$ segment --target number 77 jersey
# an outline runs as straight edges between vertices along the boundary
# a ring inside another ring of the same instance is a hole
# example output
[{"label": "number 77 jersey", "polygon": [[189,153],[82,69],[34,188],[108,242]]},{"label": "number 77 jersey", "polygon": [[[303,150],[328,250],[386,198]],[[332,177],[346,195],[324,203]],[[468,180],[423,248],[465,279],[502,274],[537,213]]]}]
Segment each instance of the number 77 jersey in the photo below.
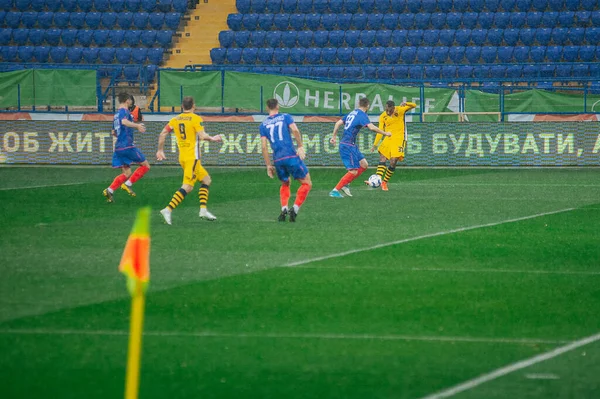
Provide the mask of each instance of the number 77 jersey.
[{"label": "number 77 jersey", "polygon": [[179,161],[188,161],[200,159],[200,140],[198,137],[198,132],[204,131],[203,122],[202,118],[192,112],[184,112],[173,118],[169,122],[167,126],[167,130],[174,133],[177,139],[177,143],[179,151]]},{"label": "number 77 jersey", "polygon": [[260,127],[260,136],[267,138],[273,150],[273,161],[276,162],[283,159],[297,156],[296,150],[293,143],[289,127],[294,121],[291,115],[283,113],[269,116],[263,121]]}]

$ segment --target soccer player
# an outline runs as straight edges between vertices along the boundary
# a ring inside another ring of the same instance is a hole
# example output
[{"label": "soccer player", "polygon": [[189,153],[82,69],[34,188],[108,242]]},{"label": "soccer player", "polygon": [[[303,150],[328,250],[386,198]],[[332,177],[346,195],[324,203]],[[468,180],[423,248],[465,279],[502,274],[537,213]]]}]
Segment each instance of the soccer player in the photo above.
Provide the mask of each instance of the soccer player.
[{"label": "soccer player", "polygon": [[[118,95],[119,107],[119,111],[115,114],[113,124],[113,134],[116,140],[113,154],[112,165],[113,168],[121,168],[123,173],[117,176],[109,187],[102,192],[109,203],[114,202],[114,192],[119,186],[131,196],[136,197],[135,193],[131,188],[133,184],[144,176],[150,169],[150,165],[141,151],[134,145],[134,128],[143,134],[146,130],[142,123],[134,123],[129,108],[131,105],[131,96],[125,92]],[[140,166],[132,173],[130,165],[137,162]]]},{"label": "soccer player", "polygon": [[193,97],[188,96],[183,98],[183,113],[171,119],[159,135],[158,148],[156,156],[159,161],[165,160],[164,145],[166,136],[174,131],[176,135],[179,152],[179,161],[184,172],[183,183],[180,189],[176,191],[168,205],[160,212],[167,224],[172,225],[172,212],[193,189],[196,182],[201,182],[199,192],[200,210],[199,214],[200,218],[212,221],[218,219],[207,210],[207,206],[211,177],[201,164],[200,139],[215,142],[223,141],[220,135],[209,136],[204,130],[202,118],[195,114],[195,103]]},{"label": "soccer player", "polygon": [[[388,191],[388,182],[394,173],[398,161],[403,162],[405,155],[405,151],[407,140],[405,117],[406,112],[416,107],[416,104],[411,102],[403,102],[397,107],[393,101],[386,102],[386,110],[380,115],[379,122],[379,128],[391,132],[392,136],[383,138],[378,150],[380,155],[377,173],[382,179],[381,187],[383,191]],[[371,152],[374,152],[382,138],[381,134],[377,134],[375,138]],[[390,161],[389,167],[385,166],[388,160]]]},{"label": "soccer player", "polygon": [[[289,213],[289,222],[295,222],[300,208],[312,188],[312,184],[309,172],[303,161],[306,155],[302,143],[302,138],[298,128],[290,114],[279,113],[279,105],[277,99],[268,99],[266,104],[269,111],[269,115],[260,126],[260,132],[262,148],[262,153],[267,169],[267,173],[270,178],[274,178],[275,172],[281,183],[280,191],[281,211],[277,221],[284,222]],[[288,210],[288,204],[290,196],[290,175],[301,184],[297,191],[293,208]],[[269,143],[273,151],[274,166],[272,165],[268,151],[267,142]],[[296,140],[298,147],[294,148],[290,131]]]},{"label": "soccer player", "polygon": [[352,195],[348,185],[368,168],[368,164],[365,158],[356,145],[356,138],[361,128],[365,126],[370,130],[385,136],[390,136],[391,134],[378,128],[371,122],[366,112],[369,110],[370,101],[365,97],[359,99],[359,108],[351,112],[336,122],[333,132],[333,136],[330,140],[331,144],[335,144],[338,130],[343,124],[344,128],[343,135],[340,141],[339,148],[340,155],[345,167],[348,171],[329,194],[333,198],[344,198],[338,190],[342,190],[347,196],[351,197]]}]

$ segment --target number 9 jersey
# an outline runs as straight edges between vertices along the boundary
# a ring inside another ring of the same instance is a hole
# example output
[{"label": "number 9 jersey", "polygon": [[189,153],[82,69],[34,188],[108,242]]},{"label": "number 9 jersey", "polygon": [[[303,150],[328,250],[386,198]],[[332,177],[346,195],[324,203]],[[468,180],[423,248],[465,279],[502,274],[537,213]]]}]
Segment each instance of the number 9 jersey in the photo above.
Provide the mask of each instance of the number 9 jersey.
[{"label": "number 9 jersey", "polygon": [[273,163],[283,159],[297,156],[296,150],[294,146],[290,132],[289,126],[295,122],[290,114],[282,113],[267,117],[262,123],[260,127],[260,136],[267,138],[273,150]]},{"label": "number 9 jersey", "polygon": [[192,112],[185,112],[170,120],[166,128],[170,132],[174,132],[177,139],[177,143],[179,151],[179,162],[199,160],[201,156],[200,149],[200,140],[197,133],[204,131],[203,122],[202,118]]}]

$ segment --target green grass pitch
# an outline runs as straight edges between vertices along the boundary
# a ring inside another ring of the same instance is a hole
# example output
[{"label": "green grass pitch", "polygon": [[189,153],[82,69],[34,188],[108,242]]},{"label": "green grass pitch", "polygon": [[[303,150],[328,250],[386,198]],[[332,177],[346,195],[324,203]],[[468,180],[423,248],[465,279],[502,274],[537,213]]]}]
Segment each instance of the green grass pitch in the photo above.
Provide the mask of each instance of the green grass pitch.
[{"label": "green grass pitch", "polygon": [[[1,167],[0,178],[0,398],[114,398],[123,396],[130,300],[118,264],[138,207],[152,205],[151,285],[147,297],[140,398],[442,398],[599,398],[600,390],[600,335],[584,345],[546,359],[534,358],[600,332],[600,175],[597,169],[398,169],[387,193],[353,183],[354,198],[332,199],[327,195],[344,170],[311,168],[314,186],[295,223],[276,223],[279,212],[278,183],[267,178],[264,168],[207,168],[213,177],[208,208],[219,218],[215,223],[198,219],[197,188],[173,214],[173,226],[164,225],[158,213],[182,183],[179,168],[155,167],[135,186],[136,199],[117,191],[115,204],[106,204],[100,193],[117,173],[109,168],[37,167]],[[473,384],[474,379],[506,367],[509,372]],[[472,384],[458,393],[447,390],[462,383]],[[520,360],[537,359],[523,368],[514,367]]]}]

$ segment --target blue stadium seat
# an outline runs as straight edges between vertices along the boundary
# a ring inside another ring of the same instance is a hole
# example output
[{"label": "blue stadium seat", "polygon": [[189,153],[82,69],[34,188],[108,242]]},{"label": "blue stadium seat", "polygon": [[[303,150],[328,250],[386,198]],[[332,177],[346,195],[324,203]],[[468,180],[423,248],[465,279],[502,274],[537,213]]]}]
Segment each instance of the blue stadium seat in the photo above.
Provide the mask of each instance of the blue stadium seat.
[{"label": "blue stadium seat", "polygon": [[567,10],[572,11],[577,11],[579,7],[579,0],[566,0],[565,2],[565,6]]},{"label": "blue stadium seat", "polygon": [[429,28],[430,23],[431,19],[431,14],[429,13],[418,13],[416,14],[415,15],[415,28],[424,30]]},{"label": "blue stadium seat", "polygon": [[93,2],[94,8],[96,11],[104,13],[107,12],[111,11],[111,5],[109,0],[94,0]]},{"label": "blue stadium seat", "polygon": [[266,12],[267,3],[266,0],[252,0],[251,3],[251,12],[258,13],[262,13]]},{"label": "blue stadium seat", "polygon": [[513,55],[514,47],[510,46],[499,46],[498,49],[497,53],[498,61],[501,63],[509,63],[513,62]]},{"label": "blue stadium seat", "polygon": [[430,20],[432,28],[438,30],[444,29],[446,25],[446,14],[444,13],[433,13],[435,14],[431,14],[431,20]]},{"label": "blue stadium seat", "polygon": [[532,46],[531,48],[530,46],[530,51],[529,55],[532,61],[537,63],[541,63],[543,62],[545,58],[546,46]]},{"label": "blue stadium seat", "polygon": [[156,42],[156,31],[152,30],[145,30],[147,31],[142,31],[140,34],[140,41],[143,46],[148,47],[152,47]]},{"label": "blue stadium seat", "polygon": [[23,13],[19,12],[10,11],[6,13],[5,18],[5,22],[8,28],[17,29],[19,28],[22,14]]},{"label": "blue stadium seat", "polygon": [[526,19],[527,25],[529,28],[537,28],[542,26],[542,21],[543,13],[541,12],[528,12],[527,15]]},{"label": "blue stadium seat", "polygon": [[313,39],[313,32],[311,31],[302,31],[297,33],[297,41],[299,46],[306,48],[312,47]]},{"label": "blue stadium seat", "polygon": [[[593,63],[588,65],[589,67],[589,76],[595,78],[599,78],[600,76],[600,63]],[[600,84],[600,82],[595,82],[598,84]]]},{"label": "blue stadium seat", "polygon": [[251,14],[244,14],[242,20],[243,27],[247,30],[252,31],[256,30],[258,26],[258,22],[259,14],[253,14],[255,13]]},{"label": "blue stadium seat", "polygon": [[267,0],[266,5],[266,12],[273,14],[277,14],[281,12],[282,6],[282,1],[280,0]]},{"label": "blue stadium seat", "polygon": [[155,11],[157,6],[157,1],[155,0],[141,0],[141,10],[142,10],[149,13]]},{"label": "blue stadium seat", "polygon": [[99,49],[100,48],[84,48],[82,54],[84,62],[88,64],[92,64],[96,63],[98,59]]},{"label": "blue stadium seat", "polygon": [[366,65],[362,67],[365,79],[377,79],[377,70],[376,66],[372,65]]},{"label": "blue stadium seat", "polygon": [[[115,48],[108,47],[104,47],[99,50],[98,58],[99,58],[100,63],[107,64],[113,63],[115,58]],[[51,52],[51,57],[52,55],[52,50]]]},{"label": "blue stadium seat", "polygon": [[237,47],[242,48],[246,47],[248,45],[251,35],[251,33],[247,31],[239,31],[234,33],[234,43],[235,43]]},{"label": "blue stadium seat", "polygon": [[[64,9],[68,12],[73,12],[77,11],[77,1],[75,0],[62,0],[62,5]],[[46,3],[47,5],[53,1],[47,1]]]},{"label": "blue stadium seat", "polygon": [[470,43],[471,39],[471,33],[472,33],[470,29],[460,29],[458,30],[457,30],[455,35],[455,39],[459,46],[466,46]]},{"label": "blue stadium seat", "polygon": [[394,79],[408,79],[410,74],[409,71],[409,67],[407,66],[401,65],[397,65],[392,67],[393,69],[393,75]]},{"label": "blue stadium seat", "polygon": [[337,28],[337,14],[324,14],[321,19],[321,23],[322,23],[324,29],[328,31],[331,31]]},{"label": "blue stadium seat", "polygon": [[130,29],[132,25],[133,21],[133,13],[129,12],[125,12],[123,13],[118,13],[117,18],[117,22],[120,28],[124,30]]},{"label": "blue stadium seat", "polygon": [[37,46],[41,45],[44,42],[45,30],[39,29],[30,29],[29,34],[29,40],[32,45]]},{"label": "blue stadium seat", "polygon": [[[267,38],[267,34],[271,32],[261,31],[254,31],[252,32],[246,32],[244,33],[249,33],[249,40],[247,45],[250,47],[255,47],[259,48],[261,47],[265,47],[266,38]],[[239,47],[246,47],[246,45],[242,46]],[[270,47],[271,46],[266,46],[266,47]]]},{"label": "blue stadium seat", "polygon": [[148,58],[148,62],[152,64],[159,65],[162,63],[164,55],[164,49],[160,48],[151,48],[149,49],[148,50],[147,56]]},{"label": "blue stadium seat", "polygon": [[577,11],[575,14],[576,26],[581,27],[587,27],[591,20],[591,13],[588,11]]},{"label": "blue stadium seat", "polygon": [[172,43],[173,31],[167,30],[162,30],[157,32],[156,38],[156,42],[158,43],[160,47],[166,48],[170,47]]},{"label": "blue stadium seat", "polygon": [[[295,13],[297,10],[297,0],[283,0],[282,2],[282,6],[283,12],[288,13]],[[245,11],[248,12],[250,11]]]},{"label": "blue stadium seat", "polygon": [[398,18],[399,27],[402,29],[411,30],[414,26],[414,14],[410,13],[405,13],[407,14],[400,14]]},{"label": "blue stadium seat", "polygon": [[484,63],[495,63],[497,56],[497,47],[493,46],[485,46],[481,48],[481,59],[482,59]]},{"label": "blue stadium seat", "polygon": [[277,30],[284,31],[288,29],[289,27],[290,16],[289,14],[285,14],[281,13],[283,14],[275,14],[273,20],[273,24]]},{"label": "blue stadium seat", "polygon": [[447,80],[452,80],[456,78],[457,74],[457,66],[453,65],[443,65],[441,69],[441,78]]},{"label": "blue stadium seat", "polygon": [[495,14],[491,12],[483,12],[478,15],[477,22],[479,26],[483,29],[491,29],[494,25],[494,20]]},{"label": "blue stadium seat", "polygon": [[372,64],[378,64],[382,63],[385,57],[385,48],[383,47],[372,47],[368,49],[368,54],[369,62]]},{"label": "blue stadium seat", "polygon": [[316,47],[322,48],[328,46],[329,38],[329,32],[327,31],[315,31],[313,36],[313,40]]},{"label": "blue stadium seat", "polygon": [[303,13],[306,14],[311,13],[313,9],[312,4],[312,0],[298,0],[297,8],[299,13]]},{"label": "blue stadium seat", "polygon": [[528,11],[532,8],[532,0],[516,0],[516,7],[519,11],[523,12],[527,12]]},{"label": "blue stadium seat", "polygon": [[53,25],[54,13],[52,12],[39,12],[37,18],[37,22],[39,27],[43,29],[48,29],[52,27]]},{"label": "blue stadium seat", "polygon": [[124,0],[110,0],[110,7],[112,11],[118,13],[125,12],[126,10],[126,1]]},{"label": "blue stadium seat", "polygon": [[135,13],[133,17],[133,23],[134,27],[140,30],[141,30],[145,29],[148,25],[149,15],[147,12],[138,12],[140,13]]},{"label": "blue stadium seat", "polygon": [[114,12],[105,12],[107,13],[102,13],[101,19],[101,23],[104,28],[107,29],[115,29],[115,28],[117,24],[117,20],[118,14]]},{"label": "blue stadium seat", "polygon": [[273,14],[259,14],[258,20],[257,29],[265,31],[269,31],[272,29],[273,25],[274,18]]},{"label": "blue stadium seat", "polygon": [[224,64],[225,62],[227,49],[221,48],[214,48],[210,50],[210,56],[213,64],[218,64],[216,65]]},{"label": "blue stadium seat", "polygon": [[429,29],[424,31],[423,36],[423,43],[428,46],[436,46],[439,42],[439,33],[441,33],[437,30],[429,30]]},{"label": "blue stadium seat", "polygon": [[226,59],[228,64],[239,64],[242,60],[242,49],[240,48],[228,48],[227,51],[227,55]]},{"label": "blue stadium seat", "polygon": [[[151,50],[156,50],[160,52],[162,55],[162,49],[158,48],[146,49],[148,48],[134,48],[131,52],[131,61],[132,63],[143,64],[146,62],[148,57]],[[118,58],[118,50],[120,49],[117,49],[117,60]]]},{"label": "blue stadium seat", "polygon": [[236,7],[239,13],[244,14],[250,13],[251,9],[251,0],[236,0]]},{"label": "blue stadium seat", "polygon": [[408,31],[407,37],[409,45],[414,46],[420,46],[422,42],[424,33],[423,30],[417,29],[416,29]]},{"label": "blue stadium seat", "polygon": [[390,66],[378,66],[377,69],[377,75],[379,79],[383,79],[387,80],[392,79],[393,75],[393,68]]},{"label": "blue stadium seat", "polygon": [[551,39],[552,33],[552,29],[550,28],[538,28],[536,31],[535,35],[535,39],[539,45],[545,46],[549,45]]},{"label": "blue stadium seat", "polygon": [[19,46],[17,52],[19,58],[21,62],[23,62],[28,63],[32,61],[33,57],[34,46]]},{"label": "blue stadium seat", "polygon": [[19,29],[13,29],[12,35],[13,41],[16,45],[20,46],[24,46],[27,44],[30,30],[28,29],[21,28]]},{"label": "blue stadium seat", "polygon": [[453,63],[462,63],[465,53],[465,47],[463,46],[450,47],[448,56]]},{"label": "blue stadium seat", "polygon": [[70,13],[64,12],[60,12],[58,13],[54,13],[53,20],[57,28],[64,29],[68,28],[69,26]]},{"label": "blue stadium seat", "polygon": [[[262,40],[263,46],[268,47],[276,48],[280,46],[282,41],[282,32],[275,31],[273,32],[253,32],[251,38],[253,43],[257,43],[257,44],[261,43],[261,39],[264,38],[264,40]],[[236,32],[236,35],[240,32]],[[252,39],[253,37],[257,40]]]},{"label": "blue stadium seat", "polygon": [[490,73],[490,67],[487,65],[475,65],[474,68],[473,73],[473,77],[477,79],[484,79],[489,77]]},{"label": "blue stadium seat", "polygon": [[329,78],[334,79],[342,79],[343,77],[344,68],[343,67],[333,66],[329,68],[328,74]]},{"label": "blue stadium seat", "polygon": [[467,0],[454,0],[453,5],[454,3],[454,10],[458,12],[463,13],[467,12],[469,5],[469,1]]},{"label": "blue stadium seat", "polygon": [[582,62],[592,62],[596,60],[596,46],[589,45],[587,46],[581,46],[579,49],[579,57]]},{"label": "blue stadium seat", "polygon": [[367,28],[371,30],[376,30],[381,29],[381,27],[383,23],[383,14],[375,13],[373,14],[369,14],[367,20]]},{"label": "blue stadium seat", "polygon": [[471,39],[474,44],[478,46],[482,46],[486,43],[488,31],[485,29],[474,29],[471,33]]},{"label": "blue stadium seat", "polygon": [[571,76],[575,78],[585,78],[589,77],[589,65],[585,64],[575,64],[573,65],[572,66],[572,71]]},{"label": "blue stadium seat", "polygon": [[305,17],[304,23],[306,27],[310,30],[314,31],[319,29],[321,25],[321,15],[319,14],[314,13],[312,14],[307,14]]},{"label": "blue stadium seat", "polygon": [[376,12],[384,14],[390,12],[391,10],[391,5],[390,0],[375,0],[375,8]]},{"label": "blue stadium seat", "polygon": [[362,46],[365,47],[373,47],[376,39],[376,31],[374,30],[365,30],[360,32],[360,41]]},{"label": "blue stadium seat", "polygon": [[421,12],[421,10],[422,0],[417,0],[419,1],[408,1],[406,2],[406,6],[407,12],[413,13],[417,14],[415,13]]},{"label": "blue stadium seat", "polygon": [[354,30],[363,30],[367,28],[368,20],[368,15],[363,13],[359,13],[361,14],[353,14],[351,22],[351,25]]},{"label": "blue stadium seat", "polygon": [[33,55],[37,63],[45,63],[49,61],[49,57],[50,49],[52,47],[44,46],[36,46],[33,51]]},{"label": "blue stadium seat", "polygon": [[298,32],[294,31],[285,31],[287,32],[282,32],[281,37],[281,41],[284,47],[292,48],[296,47],[297,43],[297,38]]},{"label": "blue stadium seat", "polygon": [[565,11],[558,13],[558,23],[561,27],[565,27],[568,28],[574,25],[575,23],[575,13],[572,11]]},{"label": "blue stadium seat", "polygon": [[526,25],[526,21],[527,15],[525,12],[512,12],[510,18],[510,23],[512,28],[522,28]]},{"label": "blue stadium seat", "polygon": [[463,28],[469,29],[473,29],[476,28],[478,21],[478,13],[467,12],[462,15],[462,22]]},{"label": "blue stadium seat", "polygon": [[555,77],[558,78],[570,78],[572,74],[572,65],[570,64],[557,64],[555,70]]},{"label": "blue stadium seat", "polygon": [[18,53],[18,47],[14,46],[3,46],[1,49],[2,60],[5,62],[12,62],[16,61]]},{"label": "blue stadium seat", "polygon": [[317,64],[321,62],[321,49],[313,48],[307,48],[305,55],[306,59],[307,64]]},{"label": "blue stadium seat", "polygon": [[279,64],[287,64],[289,60],[290,49],[284,48],[275,48],[273,52],[273,57],[274,63]]},{"label": "blue stadium seat", "polygon": [[[33,10],[37,12],[40,12],[44,10],[45,4],[45,0],[31,0],[30,5]],[[13,7],[12,6],[12,1],[8,0],[9,1],[5,0],[4,1],[0,1],[0,10],[4,10],[2,9],[8,10]],[[16,8],[20,9],[20,6]]]},{"label": "blue stadium seat", "polygon": [[437,47],[433,47],[433,58],[434,62],[440,64],[444,64],[448,59],[449,47],[445,46],[441,46]]},{"label": "blue stadium seat", "polygon": [[128,47],[123,47],[125,48],[117,48],[115,54],[116,59],[118,63],[125,64],[126,64],[130,63],[132,54],[132,49]]},{"label": "blue stadium seat", "polygon": [[274,49],[272,48],[259,48],[258,51],[257,59],[259,63],[265,64],[269,64],[273,63]]},{"label": "blue stadium seat", "polygon": [[435,65],[426,65],[424,69],[424,76],[422,76],[426,79],[436,79],[434,80],[440,79],[441,75],[441,66]]},{"label": "blue stadium seat", "polygon": [[433,54],[433,47],[427,46],[421,46],[417,48],[417,62],[423,64],[429,63],[431,61]]},{"label": "blue stadium seat", "polygon": [[522,65],[508,65],[506,69],[506,77],[509,78],[521,78],[523,69]]},{"label": "blue stadium seat", "polygon": [[383,27],[388,30],[393,30],[398,28],[399,20],[399,15],[395,13],[390,13],[392,14],[385,14],[382,21]]},{"label": "blue stadium seat", "polygon": [[579,47],[577,46],[564,46],[563,49],[563,60],[566,62],[576,62],[578,59]]},{"label": "blue stadium seat", "polygon": [[359,2],[360,6],[360,9],[365,13],[373,13],[375,10],[375,0],[360,0]]},{"label": "blue stadium seat", "polygon": [[346,44],[350,47],[357,47],[360,39],[360,31],[354,30],[350,30],[345,32],[344,39]]},{"label": "blue stadium seat", "polygon": [[403,63],[408,64],[410,64],[415,63],[416,59],[417,48],[413,46],[406,46],[401,49],[400,57]]},{"label": "blue stadium seat", "polygon": [[[121,46],[124,42],[124,38],[125,32],[124,30],[111,30],[109,34],[109,40],[112,46],[117,47]],[[63,32],[63,42],[64,40],[64,30]]]},{"label": "blue stadium seat", "polygon": [[364,47],[358,47],[353,49],[353,57],[354,63],[363,64],[367,62],[369,56],[369,52],[368,48]]},{"label": "blue stadium seat", "polygon": [[455,30],[460,28],[462,24],[462,14],[455,12],[453,12],[446,15],[446,23],[449,29],[453,29]]},{"label": "blue stadium seat", "polygon": [[551,37],[552,41],[555,45],[565,45],[568,39],[568,28],[556,28],[552,30],[552,33]]},{"label": "blue stadium seat", "polygon": [[43,31],[42,29],[43,35],[43,39],[47,44],[51,46],[55,46],[59,45],[62,31],[59,29],[50,29]]},{"label": "blue stadium seat", "polygon": [[[85,21],[86,13],[82,12],[71,12],[70,15],[69,20],[69,24],[74,28],[79,29],[83,29],[85,25]],[[55,17],[55,21],[56,23],[56,19]]]},{"label": "blue stadium seat", "polygon": [[548,0],[533,0],[531,5],[534,10],[541,12],[546,10],[548,6]]},{"label": "blue stadium seat", "polygon": [[465,65],[459,65],[457,68],[457,77],[460,79],[471,79],[473,76],[474,67],[473,66]]},{"label": "blue stadium seat", "polygon": [[131,66],[125,66],[123,69],[123,73],[124,81],[130,83],[136,83],[139,81],[140,77],[140,68],[139,66],[135,66],[129,65]]},{"label": "blue stadium seat", "polygon": [[518,0],[502,0],[498,3],[502,6],[503,11],[509,12],[516,11],[516,1]]},{"label": "blue stadium seat", "polygon": [[67,48],[67,58],[70,63],[79,63],[82,61],[83,49],[82,47],[71,47]]},{"label": "blue stadium seat", "polygon": [[535,41],[536,29],[524,28],[525,29],[520,29],[519,34],[519,40],[520,40],[522,44],[529,46],[533,45],[534,41]]},{"label": "blue stadium seat", "polygon": [[392,30],[383,29],[381,30],[377,30],[376,33],[376,40],[379,46],[384,47],[385,47],[389,46],[392,41]]},{"label": "blue stadium seat", "polygon": [[322,48],[321,54],[322,62],[325,64],[334,64],[337,58],[337,48],[332,47]]},{"label": "blue stadium seat", "polygon": [[36,12],[23,12],[21,18],[21,24],[23,24],[25,28],[29,28],[30,29],[34,27],[36,25],[37,21],[38,13]]},{"label": "blue stadium seat", "polygon": [[53,60],[51,61],[61,65],[64,62],[67,55],[67,48],[65,47],[60,46],[58,47],[51,47],[50,50],[50,58]]},{"label": "blue stadium seat", "polygon": [[545,78],[553,78],[555,74],[555,70],[556,66],[552,64],[543,64],[539,67],[540,73],[540,77]]},{"label": "blue stadium seat", "polygon": [[289,23],[292,29],[297,31],[302,30],[304,29],[305,25],[305,14],[292,14],[289,19]]},{"label": "blue stadium seat", "polygon": [[465,57],[469,63],[474,64],[478,64],[481,57],[481,47],[479,46],[467,46],[465,50]]},{"label": "blue stadium seat", "polygon": [[93,1],[91,0],[77,0],[77,4],[80,10],[83,12],[89,13],[92,10],[93,6]]},{"label": "blue stadium seat", "polygon": [[572,45],[582,45],[584,41],[585,32],[585,28],[578,27],[576,28],[570,28],[568,33],[569,39]]},{"label": "blue stadium seat", "polygon": [[352,59],[352,49],[350,48],[339,48],[337,52],[337,58],[340,64],[347,64],[351,63]]},{"label": "blue stadium seat", "polygon": [[447,13],[451,11],[453,6],[453,1],[451,0],[438,0],[438,7],[440,11],[440,12]]},{"label": "blue stadium seat", "polygon": [[407,45],[408,33],[408,31],[403,29],[398,29],[400,30],[396,30],[392,31],[392,41],[395,47],[396,46],[403,46]]},{"label": "blue stadium seat", "polygon": [[513,53],[513,57],[516,63],[525,63],[529,61],[529,57],[530,47],[528,46],[518,46],[514,48]]},{"label": "blue stadium seat", "polygon": [[352,66],[350,67],[345,67],[344,70],[344,78],[352,80],[356,80],[361,79],[363,78],[363,74],[362,69],[361,67]]},{"label": "blue stadium seat", "polygon": [[181,14],[177,12],[172,12],[165,14],[165,24],[169,29],[173,30],[177,30],[178,27],[179,29],[179,24],[181,21]]},{"label": "blue stadium seat", "polygon": [[505,29],[504,31],[503,38],[506,45],[511,46],[516,46],[518,42],[520,30],[515,28],[510,28],[512,29]]},{"label": "blue stadium seat", "polygon": [[87,27],[91,29],[97,29],[100,25],[102,14],[98,12],[88,12],[86,15],[85,20]]},{"label": "blue stadium seat", "polygon": [[218,36],[220,45],[222,47],[227,48],[232,46],[234,41],[234,37],[235,33],[232,31],[221,31]]},{"label": "blue stadium seat", "polygon": [[0,32],[0,46],[4,46],[8,45],[11,41],[12,33],[12,29],[8,28],[9,29],[1,29]]},{"label": "blue stadium seat", "polygon": [[165,14],[163,13],[153,13],[149,15],[149,23],[151,28],[155,30],[159,30],[163,28]]},{"label": "blue stadium seat", "polygon": [[240,14],[229,14],[227,18],[227,24],[230,29],[234,31],[238,31],[242,29],[242,22],[243,16]]},{"label": "blue stadium seat", "polygon": [[510,23],[510,13],[508,12],[496,12],[494,18],[494,24],[496,28],[501,29],[506,29],[509,27]]},{"label": "blue stadium seat", "polygon": [[585,34],[585,38],[586,42],[590,45],[594,45],[599,42],[600,42],[600,27],[589,27],[591,28],[586,28]]},{"label": "blue stadium seat", "polygon": [[137,47],[140,43],[140,39],[141,31],[137,30],[129,30],[125,32],[125,43],[130,47]]},{"label": "blue stadium seat", "polygon": [[455,37],[455,30],[448,29],[444,29],[439,32],[439,39],[440,43],[444,46],[448,46],[449,47],[453,45]]},{"label": "blue stadium seat", "polygon": [[490,68],[489,74],[491,79],[504,79],[506,75],[506,66],[502,65],[492,65]]},{"label": "blue stadium seat", "polygon": [[306,49],[302,48],[291,48],[290,51],[290,63],[293,64],[303,64],[305,61]]},{"label": "blue stadium seat", "polygon": [[546,58],[548,62],[561,62],[563,47],[561,46],[548,46],[546,49]]},{"label": "blue stadium seat", "polygon": [[485,4],[484,0],[470,0],[469,3],[470,9],[474,12],[480,13],[481,12],[485,9]]},{"label": "blue stadium seat", "polygon": [[387,63],[392,64],[396,64],[399,62],[401,50],[401,47],[386,47],[385,50],[385,59]]},{"label": "blue stadium seat", "polygon": [[580,3],[581,8],[587,11],[593,11],[597,9],[598,5],[597,0],[581,0]]},{"label": "blue stadium seat", "polygon": [[558,22],[558,17],[559,13],[557,12],[544,12],[542,16],[541,26],[548,28],[553,28],[557,26]]}]

